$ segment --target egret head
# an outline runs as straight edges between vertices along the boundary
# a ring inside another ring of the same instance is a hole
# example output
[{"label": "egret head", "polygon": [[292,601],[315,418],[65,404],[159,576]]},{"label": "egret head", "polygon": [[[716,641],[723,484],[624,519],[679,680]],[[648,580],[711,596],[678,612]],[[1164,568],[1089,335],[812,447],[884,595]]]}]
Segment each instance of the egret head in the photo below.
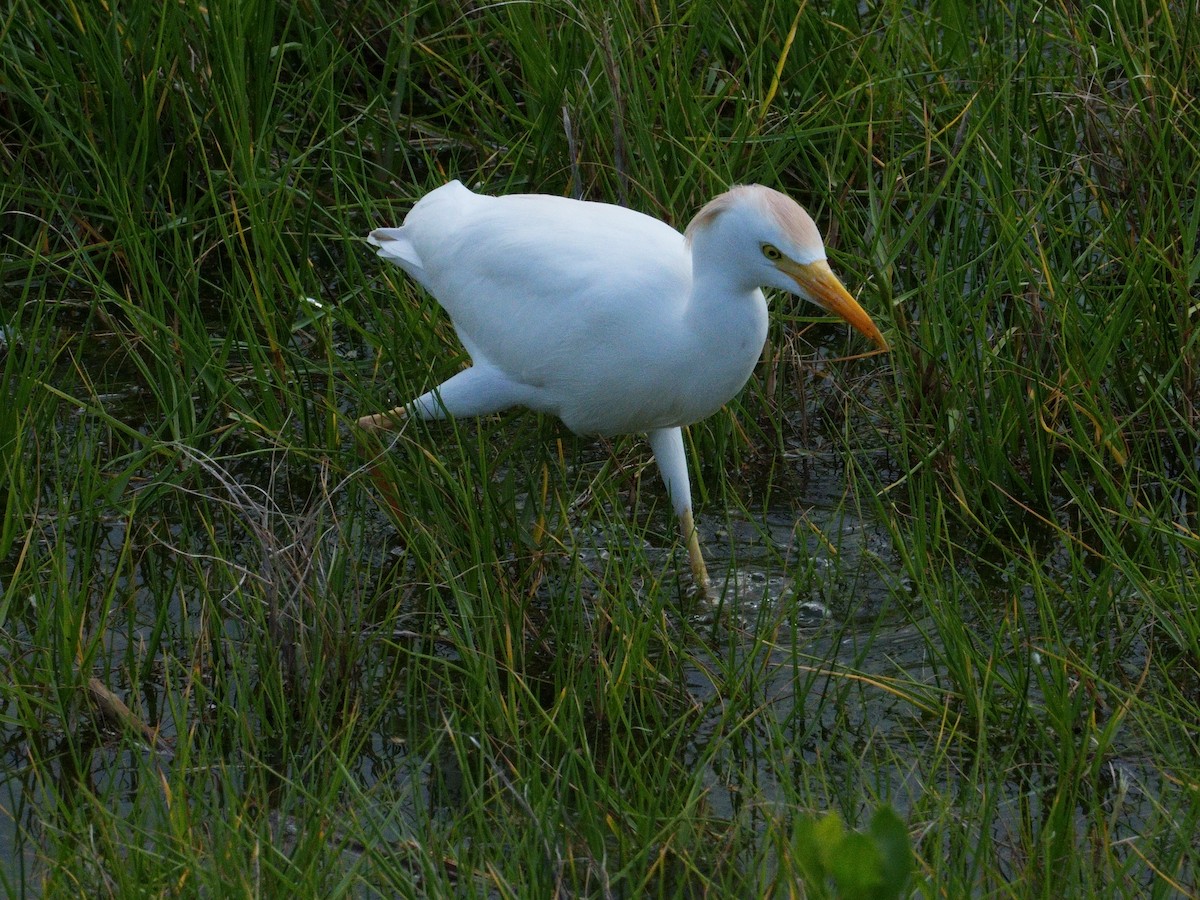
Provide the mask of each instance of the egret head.
[{"label": "egret head", "polygon": [[841,318],[885,351],[888,345],[876,326],[829,268],[821,235],[812,219],[800,205],[782,193],[761,185],[739,185],[718,196],[703,207],[688,226],[686,236],[695,253],[719,254],[757,287],[770,287],[794,293]]}]

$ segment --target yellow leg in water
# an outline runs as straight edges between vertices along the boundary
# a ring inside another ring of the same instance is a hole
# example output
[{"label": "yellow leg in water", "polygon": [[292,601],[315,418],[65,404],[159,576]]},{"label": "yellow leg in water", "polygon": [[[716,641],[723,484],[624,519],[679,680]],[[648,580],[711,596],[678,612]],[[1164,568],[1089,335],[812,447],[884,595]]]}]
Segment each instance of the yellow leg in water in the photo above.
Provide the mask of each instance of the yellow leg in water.
[{"label": "yellow leg in water", "polygon": [[707,595],[710,590],[709,579],[691,509],[687,508],[679,516],[681,532],[687,546],[692,575],[695,586],[701,593]]},{"label": "yellow leg in water", "polygon": [[357,427],[369,431],[396,429],[407,416],[406,406],[399,406],[388,411],[377,414],[362,417],[357,420]]}]

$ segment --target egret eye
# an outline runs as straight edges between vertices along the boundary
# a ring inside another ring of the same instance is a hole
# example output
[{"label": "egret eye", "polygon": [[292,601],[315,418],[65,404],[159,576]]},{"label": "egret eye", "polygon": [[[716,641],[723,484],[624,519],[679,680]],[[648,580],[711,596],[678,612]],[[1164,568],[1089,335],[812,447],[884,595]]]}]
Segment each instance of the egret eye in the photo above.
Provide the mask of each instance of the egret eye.
[{"label": "egret eye", "polygon": [[778,248],[771,244],[763,244],[761,248],[764,256],[769,260],[773,262],[780,260],[783,255]]}]

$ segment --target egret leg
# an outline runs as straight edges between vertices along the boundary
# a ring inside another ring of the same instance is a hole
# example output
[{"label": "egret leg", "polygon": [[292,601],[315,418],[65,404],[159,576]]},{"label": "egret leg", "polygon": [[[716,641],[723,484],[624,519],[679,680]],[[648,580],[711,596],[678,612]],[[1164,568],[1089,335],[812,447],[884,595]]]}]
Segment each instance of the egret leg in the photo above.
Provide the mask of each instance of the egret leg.
[{"label": "egret leg", "polygon": [[681,427],[651,430],[647,436],[657,462],[670,499],[679,520],[681,535],[687,547],[694,584],[702,592],[707,594],[709,590],[709,580],[693,518],[688,471]]},{"label": "egret leg", "polygon": [[376,414],[364,416],[357,420],[357,426],[365,431],[390,430],[399,427],[400,423],[407,417],[407,406],[401,405],[390,410]]},{"label": "egret leg", "polygon": [[515,406],[528,404],[532,394],[532,389],[508,378],[490,366],[475,365],[458,373],[434,389],[405,404],[382,413],[361,417],[356,423],[364,430],[393,429],[411,415],[422,419],[440,419],[450,417],[471,417],[495,413]]},{"label": "egret leg", "polygon": [[692,511],[689,506],[679,517],[681,532],[687,545],[688,552],[693,581],[697,588],[705,594],[709,592],[710,584],[705,562],[703,558],[697,531],[694,522]]}]

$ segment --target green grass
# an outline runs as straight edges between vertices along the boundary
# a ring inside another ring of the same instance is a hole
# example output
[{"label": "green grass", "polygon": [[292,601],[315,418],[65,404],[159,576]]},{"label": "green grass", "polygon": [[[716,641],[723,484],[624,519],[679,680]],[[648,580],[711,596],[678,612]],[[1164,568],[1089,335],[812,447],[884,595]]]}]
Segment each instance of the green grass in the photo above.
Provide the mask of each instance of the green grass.
[{"label": "green grass", "polygon": [[[896,836],[870,824],[881,806],[900,814],[916,855],[907,893],[920,896],[1167,897],[1200,895],[1200,406],[1200,17],[1190,3],[1002,4],[722,3],[282,4],[12,4],[0,17],[0,378],[0,589],[0,884],[12,896],[824,896],[835,892],[837,856]],[[529,190],[622,202],[679,225],[730,182],[759,181],[787,190],[815,214],[837,270],[893,342],[889,356],[849,360],[861,343],[777,297],[768,354],[741,398],[689,433],[699,520],[714,575],[737,570],[722,620],[692,617],[671,515],[647,449],[635,438],[593,445],[534,415],[410,425],[387,447],[360,441],[349,423],[438,383],[466,359],[436,304],[364,248],[361,237],[452,176],[494,193]],[[97,712],[103,690],[121,699],[156,740]]]}]

